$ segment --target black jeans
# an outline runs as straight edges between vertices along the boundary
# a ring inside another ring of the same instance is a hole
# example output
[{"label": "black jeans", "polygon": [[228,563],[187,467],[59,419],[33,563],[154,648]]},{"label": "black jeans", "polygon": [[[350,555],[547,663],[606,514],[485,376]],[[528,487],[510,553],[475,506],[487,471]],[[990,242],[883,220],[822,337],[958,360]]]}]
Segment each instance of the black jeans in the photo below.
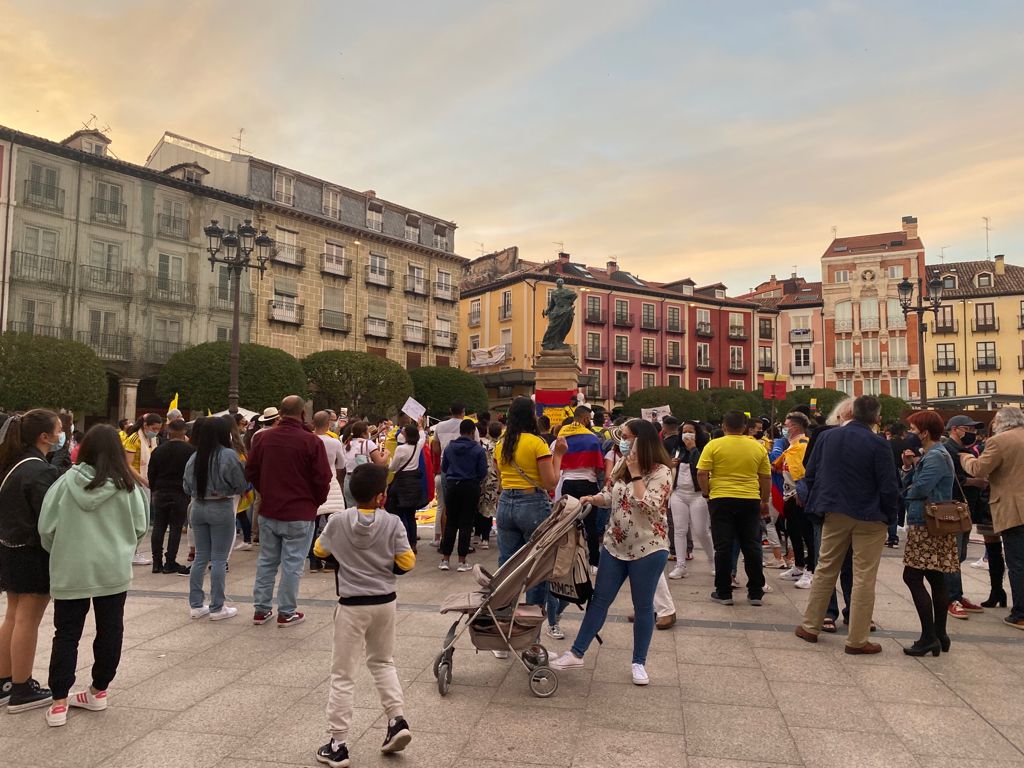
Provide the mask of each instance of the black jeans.
[{"label": "black jeans", "polygon": [[712,535],[715,554],[715,590],[720,597],[732,596],[731,573],[734,542],[738,544],[743,555],[747,581],[748,596],[752,598],[763,598],[765,582],[762,563],[762,546],[760,536],[760,503],[758,499],[718,498],[709,501]]},{"label": "black jeans", "polygon": [[452,554],[458,535],[458,557],[463,560],[469,553],[471,537],[479,504],[481,489],[480,482],[475,480],[452,480],[448,478],[445,484],[445,503],[446,517],[440,549],[441,556],[446,559]]},{"label": "black jeans", "polygon": [[[153,564],[175,564],[180,542],[182,529],[186,521],[188,506],[190,499],[184,492],[166,491],[154,491],[152,499],[152,519],[153,523],[152,542]],[[164,537],[166,532],[167,538],[166,558],[163,557]]]},{"label": "black jeans", "polygon": [[787,520],[786,531],[792,544],[794,560],[796,567],[814,572],[816,561],[816,550],[814,544],[814,528],[812,522],[797,503],[795,495],[784,502],[784,514]]},{"label": "black jeans", "polygon": [[[598,517],[595,508],[584,520],[584,529],[588,546],[588,555],[590,564],[594,566],[598,565],[600,552],[601,540],[603,532],[599,533],[597,525]],[[562,484],[562,493],[578,499],[585,496],[598,494],[599,488],[596,482],[585,480],[564,480]]]},{"label": "black jeans", "polygon": [[[49,686],[55,699],[66,699],[75,681],[79,644],[90,605],[90,598],[70,600],[53,600],[55,630],[49,667]],[[105,691],[116,674],[122,650],[124,609],[127,592],[92,598],[96,633],[93,643],[92,687],[99,691]]]}]

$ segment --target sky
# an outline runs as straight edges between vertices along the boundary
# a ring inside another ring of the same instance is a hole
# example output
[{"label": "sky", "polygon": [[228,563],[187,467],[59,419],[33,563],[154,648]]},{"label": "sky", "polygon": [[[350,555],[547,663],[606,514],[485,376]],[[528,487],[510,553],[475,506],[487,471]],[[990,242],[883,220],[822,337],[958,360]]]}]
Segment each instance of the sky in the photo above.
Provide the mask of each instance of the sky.
[{"label": "sky", "polygon": [[804,2],[649,0],[464,0],[177,2],[150,0],[0,0],[0,124],[60,141],[95,115],[120,159],[142,163],[165,129],[228,149],[244,127],[243,148],[257,156],[458,223],[456,250],[469,258],[517,244],[524,259],[548,260],[563,246],[578,261],[601,266],[610,258],[647,280],[723,281],[735,295],[778,273],[820,279],[820,257],[833,237],[898,230],[903,215],[916,215],[929,262],[986,258],[984,217],[990,217],[991,253],[1024,265],[1024,2],[976,0],[970,3],[819,0]]}]

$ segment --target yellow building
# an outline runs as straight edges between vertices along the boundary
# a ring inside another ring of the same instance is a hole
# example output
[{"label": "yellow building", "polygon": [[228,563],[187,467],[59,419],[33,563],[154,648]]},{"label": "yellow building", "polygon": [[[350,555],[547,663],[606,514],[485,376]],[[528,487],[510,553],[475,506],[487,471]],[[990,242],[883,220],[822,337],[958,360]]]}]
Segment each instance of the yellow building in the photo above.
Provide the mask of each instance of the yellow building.
[{"label": "yellow building", "polygon": [[928,335],[925,346],[928,396],[944,398],[984,395],[1021,395],[1024,390],[1024,347],[1021,342],[1024,331],[1024,267],[1006,264],[1003,255],[996,255],[993,260],[958,262],[926,266],[926,281],[938,278],[943,282],[942,305],[938,315],[928,323]]}]

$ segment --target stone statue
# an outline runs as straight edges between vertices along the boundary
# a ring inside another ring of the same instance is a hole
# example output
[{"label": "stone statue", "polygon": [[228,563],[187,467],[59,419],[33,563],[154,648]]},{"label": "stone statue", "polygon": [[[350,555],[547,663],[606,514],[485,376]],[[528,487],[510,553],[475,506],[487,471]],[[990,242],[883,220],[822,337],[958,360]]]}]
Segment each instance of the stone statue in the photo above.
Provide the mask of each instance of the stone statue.
[{"label": "stone statue", "polygon": [[571,348],[563,342],[571,329],[574,318],[574,304],[577,297],[575,292],[564,287],[564,280],[560,278],[556,282],[557,287],[551,294],[547,308],[542,312],[542,316],[547,318],[548,326],[541,343],[542,350],[565,350]]}]

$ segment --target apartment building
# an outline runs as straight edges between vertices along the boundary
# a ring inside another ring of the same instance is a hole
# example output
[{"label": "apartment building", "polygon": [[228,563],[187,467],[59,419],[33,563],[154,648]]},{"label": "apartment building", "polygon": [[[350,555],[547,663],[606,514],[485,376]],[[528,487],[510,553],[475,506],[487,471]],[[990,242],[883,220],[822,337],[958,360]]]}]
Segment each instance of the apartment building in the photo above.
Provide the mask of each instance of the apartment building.
[{"label": "apartment building", "polygon": [[917,286],[917,279],[925,276],[924,246],[918,235],[918,223],[915,217],[905,216],[900,231],[835,238],[821,255],[825,384],[851,395],[884,393],[910,400],[919,397],[921,352],[918,348],[917,319],[913,313],[905,319],[899,303],[897,285],[906,277]]},{"label": "apartment building", "polygon": [[926,266],[926,280],[937,278],[943,282],[942,303],[938,315],[927,324],[930,332],[925,350],[929,397],[961,397],[973,395],[1018,395],[1024,393],[1024,267],[1006,263],[1003,255],[997,255],[991,260],[955,262]]},{"label": "apartment building", "polygon": [[690,278],[663,284],[641,279],[610,260],[601,269],[573,261],[568,253],[560,253],[554,261],[540,263],[523,260],[515,247],[472,261],[461,289],[459,333],[466,341],[466,352],[459,364],[481,375],[495,406],[507,403],[512,396],[533,392],[533,368],[547,324],[542,314],[559,278],[578,293],[575,322],[566,342],[573,347],[581,370],[581,385],[589,400],[610,408],[622,402],[632,390],[657,386],[674,386],[691,389],[715,387],[755,388],[757,378],[754,335],[757,304],[728,298],[723,284],[699,287]]},{"label": "apartment building", "polygon": [[[158,369],[173,353],[189,345],[229,338],[232,316],[227,273],[210,271],[202,225],[211,219],[236,222],[252,216],[252,203],[242,196],[207,187],[202,168],[176,167],[161,172],[115,159],[109,154],[110,139],[99,131],[84,128],[58,143],[0,126],[0,163],[10,178],[0,199],[5,227],[0,260],[0,327],[9,330],[78,340],[92,348],[105,363],[110,381],[109,416],[134,417],[140,408],[167,406],[154,394]],[[252,304],[243,303],[241,338],[249,339]],[[243,276],[242,296],[250,296],[249,277]]]},{"label": "apartment building", "polygon": [[[788,389],[816,388],[825,387],[825,349],[822,290],[821,282],[810,282],[794,273],[790,277],[779,281],[774,275],[740,298],[753,301],[761,305],[765,310],[758,315],[759,331],[759,344],[764,345],[774,333],[774,354],[778,373],[788,379]],[[759,348],[759,373],[761,366],[763,353]]]},{"label": "apartment building", "polygon": [[457,342],[458,288],[467,260],[454,253],[455,224],[378,198],[374,191],[358,191],[247,154],[222,150],[176,134],[165,132],[146,161],[151,168],[165,168],[192,163],[209,170],[208,183],[248,197],[254,202],[254,221],[274,239],[276,245],[265,279],[254,283],[255,317],[251,340],[284,350],[300,358],[317,351],[336,349],[365,351],[392,359],[410,369],[428,365],[453,366]]}]

